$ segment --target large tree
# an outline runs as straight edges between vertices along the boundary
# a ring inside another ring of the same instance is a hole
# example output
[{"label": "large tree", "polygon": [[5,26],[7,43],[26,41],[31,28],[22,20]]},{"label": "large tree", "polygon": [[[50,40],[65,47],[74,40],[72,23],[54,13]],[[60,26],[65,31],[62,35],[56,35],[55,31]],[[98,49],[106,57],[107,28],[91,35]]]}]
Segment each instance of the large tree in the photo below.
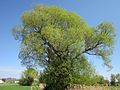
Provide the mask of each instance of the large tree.
[{"label": "large tree", "polygon": [[46,82],[47,86],[46,89],[49,90],[65,90],[70,84],[74,82],[74,75],[76,75],[76,73],[82,73],[80,70],[82,69],[78,67],[82,64],[81,61],[87,54],[90,55],[94,55],[99,56],[104,60],[104,64],[110,67],[110,61],[109,56],[112,52],[114,37],[114,28],[112,24],[110,23],[102,23],[96,26],[97,27],[92,27],[88,26],[84,20],[78,15],[74,13],[67,11],[67,10],[52,6],[40,6],[38,5],[32,10],[25,12],[22,16],[22,24],[15,28],[13,29],[15,38],[21,41],[21,48],[19,56],[20,59],[22,59],[22,64],[27,66],[30,67],[37,64],[45,68],[45,70],[47,77],[47,81],[49,82]]}]

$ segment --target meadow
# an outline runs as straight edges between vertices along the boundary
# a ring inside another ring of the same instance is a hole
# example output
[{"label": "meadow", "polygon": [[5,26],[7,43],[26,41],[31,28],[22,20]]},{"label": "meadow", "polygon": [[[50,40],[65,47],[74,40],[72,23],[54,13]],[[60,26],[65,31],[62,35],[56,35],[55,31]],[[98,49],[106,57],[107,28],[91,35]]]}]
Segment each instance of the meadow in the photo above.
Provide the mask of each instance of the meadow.
[{"label": "meadow", "polygon": [[[72,88],[68,90],[120,90],[120,86],[82,86],[76,85],[78,86],[70,87]],[[0,90],[31,90],[31,87],[29,86],[20,86],[16,84],[0,84]],[[41,88],[40,90],[42,90]]]},{"label": "meadow", "polygon": [[30,87],[28,86],[21,86],[17,85],[5,84],[1,84],[0,86],[0,90],[30,90]]},{"label": "meadow", "polygon": [[[78,87],[73,87],[70,89],[68,90],[120,90],[120,87],[116,86],[117,87],[111,86],[84,86],[80,87],[76,86]],[[29,86],[20,86],[15,84],[11,85],[13,84],[0,84],[0,90],[31,90],[31,87]],[[40,90],[42,90],[41,88]]]}]

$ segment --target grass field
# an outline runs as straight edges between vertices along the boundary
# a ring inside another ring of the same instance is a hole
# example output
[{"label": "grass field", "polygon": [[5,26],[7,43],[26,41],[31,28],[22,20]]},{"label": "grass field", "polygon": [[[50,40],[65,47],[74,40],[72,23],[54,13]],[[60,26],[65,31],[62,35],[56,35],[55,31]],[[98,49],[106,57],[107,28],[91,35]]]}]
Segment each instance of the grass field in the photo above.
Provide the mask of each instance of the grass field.
[{"label": "grass field", "polygon": [[26,86],[13,85],[0,85],[0,90],[30,90],[30,87]]},{"label": "grass field", "polygon": [[[112,86],[108,87],[94,86],[84,86],[86,87],[77,88],[69,89],[72,90],[120,90],[120,87],[110,87]],[[0,90],[31,90],[29,86],[21,86],[17,85],[5,84],[0,84]]]}]

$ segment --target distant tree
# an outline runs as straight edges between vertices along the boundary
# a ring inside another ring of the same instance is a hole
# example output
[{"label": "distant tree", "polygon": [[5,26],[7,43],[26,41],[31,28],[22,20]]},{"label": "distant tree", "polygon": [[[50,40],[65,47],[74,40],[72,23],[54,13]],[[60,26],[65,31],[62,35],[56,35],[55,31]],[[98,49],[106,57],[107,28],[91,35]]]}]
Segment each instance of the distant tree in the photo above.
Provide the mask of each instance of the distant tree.
[{"label": "distant tree", "polygon": [[106,83],[104,85],[110,86],[110,84],[109,80],[105,80],[104,82]]},{"label": "distant tree", "polygon": [[99,82],[97,83],[101,84],[105,84],[105,81],[103,76],[99,76]]},{"label": "distant tree", "polygon": [[2,78],[2,81],[5,82],[7,80],[4,78]]},{"label": "distant tree", "polygon": [[28,70],[23,71],[22,78],[19,80],[19,84],[25,86],[29,86],[33,84],[31,83],[33,83],[35,78],[38,76],[38,73],[35,69],[31,68],[26,69]]},{"label": "distant tree", "polygon": [[119,83],[120,83],[120,74],[116,74],[116,78]]},{"label": "distant tree", "polygon": [[30,77],[23,78],[23,76],[19,81],[19,83],[17,84],[24,86],[31,86],[34,81],[34,79]]},{"label": "distant tree", "polygon": [[20,59],[22,59],[22,63],[23,65],[32,66],[36,64],[37,64],[43,67],[47,76],[47,83],[46,81],[47,86],[46,86],[45,90],[65,90],[70,84],[74,82],[74,75],[77,75],[80,71],[82,69],[77,66],[80,64],[82,64],[81,61],[84,56],[86,57],[86,54],[99,56],[104,60],[104,64],[110,67],[110,61],[109,56],[112,52],[113,45],[115,33],[114,35],[114,28],[112,24],[110,23],[102,23],[95,27],[91,27],[87,25],[83,19],[79,16],[66,10],[58,8],[59,7],[49,6],[37,6],[37,7],[30,11],[24,13],[22,17],[22,24],[13,30],[15,38],[21,41],[21,50],[19,56]]},{"label": "distant tree", "polygon": [[111,85],[114,86],[116,85],[116,75],[115,74],[111,74]]},{"label": "distant tree", "polygon": [[96,82],[100,85],[106,85],[104,86],[109,85],[109,80],[103,79],[105,78],[101,75],[99,75],[98,78],[98,82]]},{"label": "distant tree", "polygon": [[35,79],[38,75],[38,73],[35,69],[31,68],[26,69],[28,70],[23,71],[22,77],[30,77]]},{"label": "distant tree", "polygon": [[120,86],[120,74],[116,74],[116,82],[115,82],[117,86]]}]

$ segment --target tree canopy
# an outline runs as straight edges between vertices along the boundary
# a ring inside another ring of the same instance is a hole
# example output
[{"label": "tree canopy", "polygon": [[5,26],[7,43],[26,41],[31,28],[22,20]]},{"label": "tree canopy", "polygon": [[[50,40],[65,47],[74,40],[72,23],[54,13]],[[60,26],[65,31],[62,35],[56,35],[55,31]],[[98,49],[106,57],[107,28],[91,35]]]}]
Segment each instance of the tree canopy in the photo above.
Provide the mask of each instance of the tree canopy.
[{"label": "tree canopy", "polygon": [[[22,59],[22,63],[23,65],[27,65],[29,67],[33,66],[37,64],[45,68],[47,75],[49,75],[53,77],[49,80],[48,78],[48,85],[51,85],[56,84],[55,86],[59,87],[59,85],[57,86],[58,82],[62,85],[61,88],[57,89],[58,90],[64,90],[73,80],[70,78],[73,77],[73,72],[77,69],[79,73],[80,68],[76,67],[79,66],[76,64],[82,64],[81,61],[87,54],[90,55],[95,55],[101,57],[104,62],[104,64],[110,67],[110,61],[109,57],[112,53],[114,38],[115,35],[114,30],[112,23],[102,22],[104,23],[99,24],[95,27],[92,27],[86,24],[86,22],[78,15],[74,13],[68,11],[64,9],[53,6],[45,6],[37,5],[33,10],[27,11],[22,15],[22,21],[21,25],[18,26],[13,29],[14,34],[15,38],[16,39],[21,41],[21,48],[19,56],[20,59]],[[53,89],[49,89],[52,90],[57,90],[55,88]]]}]

